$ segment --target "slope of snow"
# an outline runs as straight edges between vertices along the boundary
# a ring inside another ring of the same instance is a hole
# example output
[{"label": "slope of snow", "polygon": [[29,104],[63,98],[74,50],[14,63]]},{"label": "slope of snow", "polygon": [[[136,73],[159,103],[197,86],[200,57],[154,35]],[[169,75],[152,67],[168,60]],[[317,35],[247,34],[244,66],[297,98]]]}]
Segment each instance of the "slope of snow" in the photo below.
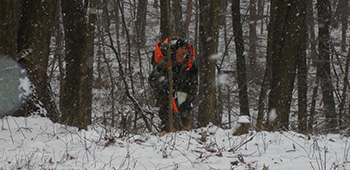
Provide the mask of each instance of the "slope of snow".
[{"label": "slope of snow", "polygon": [[97,125],[91,126],[88,131],[79,131],[75,128],[53,123],[46,118],[32,116],[27,118],[5,117],[0,122],[0,169],[131,169],[235,169],[239,170],[250,169],[262,169],[266,166],[269,170],[286,169],[350,169],[349,156],[349,137],[337,135],[318,135],[312,136],[300,134],[293,132],[252,132],[246,135],[232,136],[233,130],[225,130],[212,125],[204,128],[165,134],[153,134],[131,135],[125,136],[117,132],[106,132],[102,127]]}]

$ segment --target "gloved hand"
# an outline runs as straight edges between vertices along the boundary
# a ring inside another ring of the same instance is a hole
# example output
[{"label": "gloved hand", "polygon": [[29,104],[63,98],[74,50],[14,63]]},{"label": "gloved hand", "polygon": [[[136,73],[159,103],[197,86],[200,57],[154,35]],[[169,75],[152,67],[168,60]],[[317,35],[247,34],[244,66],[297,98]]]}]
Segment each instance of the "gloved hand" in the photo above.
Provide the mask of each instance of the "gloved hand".
[{"label": "gloved hand", "polygon": [[180,105],[179,110],[182,111],[191,110],[193,107],[192,101],[191,101],[188,99],[187,99]]},{"label": "gloved hand", "polygon": [[157,85],[159,90],[161,90],[163,92],[167,92],[169,89],[169,81],[168,76],[164,75],[161,75],[157,78],[156,83]]},{"label": "gloved hand", "polygon": [[152,88],[156,90],[156,91],[167,92],[169,88],[169,79],[167,73],[168,72],[159,72],[154,70],[151,74],[149,78],[148,79]]}]

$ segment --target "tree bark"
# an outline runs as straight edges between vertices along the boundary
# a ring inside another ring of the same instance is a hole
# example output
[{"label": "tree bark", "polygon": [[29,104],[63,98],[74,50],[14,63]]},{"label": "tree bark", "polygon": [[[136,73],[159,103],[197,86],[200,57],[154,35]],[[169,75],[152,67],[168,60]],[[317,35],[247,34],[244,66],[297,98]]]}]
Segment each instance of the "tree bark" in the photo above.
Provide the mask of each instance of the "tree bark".
[{"label": "tree bark", "polygon": [[84,68],[86,56],[86,43],[87,39],[86,35],[87,31],[86,10],[84,8],[82,0],[73,1],[67,0],[62,0],[62,6],[64,29],[65,34],[66,54],[66,73],[64,89],[64,94],[62,104],[63,112],[62,119],[63,123],[74,126],[78,127],[80,129],[87,129],[88,124],[86,115],[83,111],[85,101],[82,94],[84,88],[83,87],[87,85],[87,81],[83,81],[86,75]]},{"label": "tree bark", "polygon": [[181,4],[182,4],[182,0],[172,0],[172,12],[174,20],[172,21],[175,22],[171,25],[174,25],[175,29],[174,31],[174,35],[181,37],[185,37],[184,27],[183,18],[182,16],[183,12]]},{"label": "tree bark", "polygon": [[17,55],[17,40],[18,28],[17,26],[19,22],[20,13],[19,12],[19,5],[20,1],[18,0],[4,0],[0,6],[0,22],[3,24],[0,24],[0,53],[6,55],[8,55],[14,57]]},{"label": "tree bark", "polygon": [[[266,66],[263,79],[259,96],[258,107],[258,112],[256,128],[259,130],[261,130],[264,128],[262,123],[263,123],[264,116],[265,112],[268,114],[269,110],[266,111],[266,105],[268,102],[267,103],[268,97],[268,91],[271,90],[272,70],[272,57],[271,53],[273,49],[272,48],[272,44],[274,32],[274,28],[277,12],[277,8],[269,8],[271,9],[270,14],[270,21],[268,25],[267,47],[266,62]],[[276,6],[276,1],[271,1],[271,6]],[[260,9],[263,13],[262,7],[259,5]]]},{"label": "tree bark", "polygon": [[[257,47],[257,43],[258,39],[257,38],[256,27],[257,23],[256,4],[256,0],[250,0],[250,5],[249,10],[250,8],[249,19],[249,46],[248,55],[249,59],[248,66],[249,70],[255,70],[252,68],[256,68],[256,61],[257,55],[256,51]],[[257,74],[252,74],[255,75]]]},{"label": "tree bark", "polygon": [[[54,101],[52,93],[47,74],[48,63],[50,50],[50,40],[53,27],[52,26],[53,23],[54,5],[56,5],[56,1],[41,1],[27,0],[22,2],[21,7],[21,18],[19,24],[17,44],[17,51],[21,51],[23,49],[32,48],[33,52],[30,60],[26,61],[25,68],[27,69],[29,77],[31,81],[35,87],[35,92],[38,98],[32,98],[29,100],[39,100],[37,101],[31,101],[37,104],[41,103],[43,108],[45,108],[47,112],[47,117],[49,117],[52,121],[56,122],[58,121],[59,113],[56,105]],[[38,109],[37,106],[32,106],[31,111]]]},{"label": "tree bark", "polygon": [[199,74],[200,78],[199,89],[199,97],[202,101],[199,101],[199,107],[198,122],[200,127],[206,126],[210,122],[214,123],[215,107],[215,71],[216,61],[210,58],[217,53],[217,47],[218,25],[218,21],[219,1],[213,0],[199,0],[200,18],[199,32],[200,46],[201,55],[199,58]]},{"label": "tree bark", "polygon": [[[233,17],[232,17],[234,33],[235,37],[234,40],[235,40],[237,65],[237,76],[239,95],[240,110],[240,114],[243,115],[250,117],[249,108],[248,95],[246,72],[246,67],[245,56],[243,55],[244,51],[244,44],[242,27],[241,22],[240,5],[240,1],[236,0],[232,0],[232,13]],[[249,127],[250,126],[240,126],[245,129],[237,130],[241,133],[248,133]]]},{"label": "tree bark", "polygon": [[160,35],[161,33],[160,41],[162,41],[169,37],[170,33],[169,34],[168,23],[170,23],[170,18],[168,18],[167,8],[170,9],[170,4],[169,0],[161,0],[160,3],[161,18],[160,25]]},{"label": "tree bark", "polygon": [[339,116],[339,126],[341,130],[346,130],[344,129],[348,126],[343,126],[343,123],[348,121],[349,116],[345,116],[345,108],[344,108],[346,100],[349,83],[348,77],[349,75],[350,57],[350,47],[348,50],[348,54],[347,54],[345,66],[344,70],[343,85],[342,93],[339,105],[338,104]]},{"label": "tree bark", "polygon": [[138,48],[139,48],[145,45],[146,41],[146,28],[147,22],[146,18],[147,14],[147,5],[148,5],[147,1],[143,0],[139,0],[138,2],[136,20],[135,24],[136,34],[136,43],[138,44]]},{"label": "tree bark", "polygon": [[307,1],[300,1],[301,5],[297,9],[297,11],[300,15],[299,21],[300,23],[300,30],[298,30],[298,36],[300,36],[299,47],[299,53],[297,56],[297,64],[298,70],[297,74],[298,82],[298,130],[301,132],[305,132],[307,129],[307,75],[307,65],[306,61],[307,59],[306,55],[307,45],[307,30],[306,17],[307,5]]},{"label": "tree bark", "polygon": [[[168,67],[169,84],[169,88],[168,107],[168,120],[170,120],[166,123],[168,123],[167,127],[168,126],[169,131],[173,131],[174,127],[173,120],[174,120],[173,113],[173,107],[172,103],[173,91],[174,84],[173,83],[173,79],[172,64],[169,64]],[[166,7],[167,19],[168,17],[167,21],[169,21],[167,24],[168,35],[167,54],[167,61],[172,61],[171,58],[171,52],[170,48],[172,35],[171,22],[171,16],[170,1],[167,1]],[[172,62],[167,62],[170,63]]]},{"label": "tree bark", "polygon": [[299,0],[297,1],[280,1],[272,3],[271,8],[276,10],[274,14],[271,18],[273,18],[273,25],[270,26],[269,34],[271,30],[272,38],[269,45],[271,45],[271,53],[270,53],[272,60],[272,68],[271,91],[269,97],[269,110],[275,109],[277,114],[277,119],[270,119],[273,117],[268,115],[268,123],[269,121],[273,131],[276,127],[285,130],[289,130],[289,118],[292,95],[296,73],[296,60],[300,54],[299,52],[303,43],[302,37],[305,38],[304,33],[302,28],[304,23],[304,15],[300,14],[303,0]]},{"label": "tree bark", "polygon": [[84,118],[83,123],[84,123],[83,127],[86,127],[91,124],[92,114],[92,100],[93,96],[92,92],[93,80],[93,75],[94,49],[95,32],[96,18],[96,9],[98,1],[96,0],[90,0],[89,7],[91,11],[88,16],[89,18],[87,28],[86,47],[84,50],[84,55],[82,59],[82,73],[81,82],[82,86],[79,93],[80,93],[80,97],[82,100],[81,104],[82,103],[79,115],[80,115],[80,117]]},{"label": "tree bark", "polygon": [[337,124],[335,108],[335,104],[333,92],[333,87],[331,78],[330,61],[330,53],[329,55],[330,47],[330,32],[329,28],[330,24],[330,5],[328,0],[318,0],[317,3],[318,16],[319,20],[318,19],[319,25],[319,40],[318,44],[319,50],[319,56],[320,62],[319,66],[320,76],[320,80],[323,97],[324,109],[327,124],[327,130],[334,132],[337,130]]}]

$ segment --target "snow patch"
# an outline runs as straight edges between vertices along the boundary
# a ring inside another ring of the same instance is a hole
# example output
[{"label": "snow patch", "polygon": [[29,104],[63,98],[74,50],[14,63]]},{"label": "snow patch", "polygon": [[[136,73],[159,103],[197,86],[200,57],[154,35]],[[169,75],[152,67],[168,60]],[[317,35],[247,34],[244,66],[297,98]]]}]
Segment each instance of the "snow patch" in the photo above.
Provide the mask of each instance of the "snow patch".
[{"label": "snow patch", "polygon": [[240,115],[237,122],[240,123],[250,123],[250,119],[249,116],[245,115],[241,115],[241,117]]},{"label": "snow patch", "polygon": [[271,109],[268,115],[268,121],[271,122],[275,121],[278,116],[277,113],[276,109]]}]

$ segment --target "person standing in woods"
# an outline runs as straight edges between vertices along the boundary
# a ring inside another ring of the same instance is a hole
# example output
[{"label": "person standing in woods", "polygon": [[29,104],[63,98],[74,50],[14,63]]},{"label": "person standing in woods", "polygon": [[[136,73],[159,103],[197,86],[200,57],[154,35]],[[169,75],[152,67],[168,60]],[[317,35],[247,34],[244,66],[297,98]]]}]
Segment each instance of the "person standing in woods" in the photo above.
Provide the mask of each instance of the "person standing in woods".
[{"label": "person standing in woods", "polygon": [[[172,104],[174,111],[174,126],[176,130],[188,129],[192,128],[192,118],[191,111],[193,107],[193,102],[198,90],[198,72],[194,62],[195,54],[194,47],[185,40],[178,37],[173,37],[170,41],[166,40],[158,42],[155,48],[154,54],[152,58],[153,71],[151,73],[149,79],[150,84],[155,94],[157,102],[156,106],[159,107],[159,117],[161,120],[161,131],[169,131],[168,113],[169,101],[169,91],[168,62],[166,57],[168,48],[170,50],[173,78],[173,89]],[[167,43],[170,43],[169,47]]]}]

